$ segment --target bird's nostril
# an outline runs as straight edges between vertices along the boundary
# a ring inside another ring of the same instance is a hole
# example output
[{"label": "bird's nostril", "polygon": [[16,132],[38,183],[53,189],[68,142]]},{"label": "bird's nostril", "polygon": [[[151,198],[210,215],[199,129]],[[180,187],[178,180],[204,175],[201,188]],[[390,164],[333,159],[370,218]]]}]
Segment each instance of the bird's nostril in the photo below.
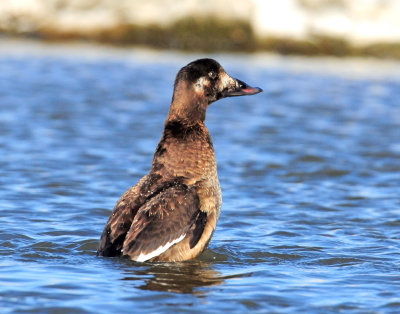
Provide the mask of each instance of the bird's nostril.
[{"label": "bird's nostril", "polygon": [[239,87],[239,88],[244,89],[247,87],[247,84],[240,80],[237,80]]}]

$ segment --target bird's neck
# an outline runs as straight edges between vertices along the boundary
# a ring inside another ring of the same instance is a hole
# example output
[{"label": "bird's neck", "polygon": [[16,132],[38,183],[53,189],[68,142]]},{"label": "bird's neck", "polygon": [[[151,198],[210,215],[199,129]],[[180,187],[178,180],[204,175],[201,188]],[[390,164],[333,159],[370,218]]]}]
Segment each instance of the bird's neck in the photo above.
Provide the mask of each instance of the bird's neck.
[{"label": "bird's neck", "polygon": [[189,90],[188,86],[179,86],[180,88],[175,89],[167,120],[167,121],[179,121],[186,125],[194,125],[200,123],[204,124],[206,116],[206,111],[209,104],[205,98],[198,95]]}]

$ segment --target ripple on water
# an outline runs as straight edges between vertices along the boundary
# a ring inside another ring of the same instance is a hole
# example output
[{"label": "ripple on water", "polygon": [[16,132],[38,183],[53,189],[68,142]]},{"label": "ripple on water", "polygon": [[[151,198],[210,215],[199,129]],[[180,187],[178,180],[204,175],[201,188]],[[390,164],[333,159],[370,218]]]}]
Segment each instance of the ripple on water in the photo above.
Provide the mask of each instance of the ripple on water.
[{"label": "ripple on water", "polygon": [[[232,75],[265,88],[265,93],[252,97],[222,100],[209,107],[207,121],[215,146],[224,201],[221,217],[209,249],[193,262],[170,264],[135,263],[123,258],[99,258],[95,256],[100,234],[118,197],[148,171],[154,149],[160,137],[172,91],[173,79],[179,67],[198,56],[172,53],[129,50],[109,50],[103,47],[73,49],[68,46],[51,45],[39,50],[25,48],[15,54],[0,52],[0,204],[1,208],[0,227],[0,312],[109,313],[135,310],[145,312],[277,312],[332,313],[341,312],[400,312],[399,287],[399,219],[398,180],[400,172],[400,110],[396,102],[400,95],[399,75],[375,77],[376,68],[365,61],[366,77],[346,77],[343,71],[328,74],[302,68],[291,68],[289,64],[303,64],[305,60],[273,59],[259,56],[219,55],[218,59]],[[93,51],[95,58],[82,57],[81,51]],[[314,62],[317,67],[323,68],[329,60]],[[333,61],[343,69],[343,61]]]}]

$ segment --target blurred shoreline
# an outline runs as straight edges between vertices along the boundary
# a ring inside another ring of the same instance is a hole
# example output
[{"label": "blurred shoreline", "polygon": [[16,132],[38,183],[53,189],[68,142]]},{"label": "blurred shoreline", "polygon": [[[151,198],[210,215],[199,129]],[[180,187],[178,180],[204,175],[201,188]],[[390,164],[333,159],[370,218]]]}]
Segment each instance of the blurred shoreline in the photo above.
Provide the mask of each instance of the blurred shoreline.
[{"label": "blurred shoreline", "polygon": [[177,70],[183,63],[207,56],[218,60],[226,66],[232,66],[240,68],[255,65],[259,68],[275,69],[279,68],[292,73],[303,73],[331,75],[357,79],[361,77],[373,79],[378,79],[391,77],[400,79],[400,63],[396,60],[367,57],[306,56],[284,55],[267,52],[255,52],[249,53],[237,52],[233,53],[227,52],[187,52],[179,50],[169,50],[154,49],[143,46],[135,46],[123,47],[103,44],[95,42],[70,41],[66,42],[46,42],[30,39],[0,38],[0,57],[4,56],[16,58],[28,56],[47,57],[71,59],[98,60],[124,60],[124,62],[136,62],[153,64],[156,59],[158,63],[176,64]]},{"label": "blurred shoreline", "polygon": [[224,0],[198,0],[169,1],[147,0],[146,2],[135,0],[121,0],[117,1],[105,0],[1,0],[0,5],[0,36],[6,37],[25,38],[53,42],[81,41],[107,44],[117,46],[145,46],[151,48],[206,52],[272,52],[284,55],[329,56],[370,56],[380,58],[400,59],[400,1],[392,0],[383,1],[373,0],[282,0],[278,1],[246,0],[235,2]]}]

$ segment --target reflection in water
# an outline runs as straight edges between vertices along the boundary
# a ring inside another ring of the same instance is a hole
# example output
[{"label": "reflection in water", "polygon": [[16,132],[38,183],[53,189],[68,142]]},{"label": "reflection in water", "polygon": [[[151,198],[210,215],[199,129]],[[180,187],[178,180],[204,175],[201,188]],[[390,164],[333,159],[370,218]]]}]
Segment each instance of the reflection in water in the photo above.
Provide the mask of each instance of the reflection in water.
[{"label": "reflection in water", "polygon": [[196,288],[223,284],[224,280],[220,272],[217,271],[212,268],[212,264],[196,260],[195,261],[176,263],[146,263],[149,267],[139,269],[135,271],[134,275],[124,277],[123,280],[143,281],[143,278],[148,277],[143,285],[139,286],[138,288],[143,290],[158,291],[163,291],[180,293],[199,294],[204,293]]}]

